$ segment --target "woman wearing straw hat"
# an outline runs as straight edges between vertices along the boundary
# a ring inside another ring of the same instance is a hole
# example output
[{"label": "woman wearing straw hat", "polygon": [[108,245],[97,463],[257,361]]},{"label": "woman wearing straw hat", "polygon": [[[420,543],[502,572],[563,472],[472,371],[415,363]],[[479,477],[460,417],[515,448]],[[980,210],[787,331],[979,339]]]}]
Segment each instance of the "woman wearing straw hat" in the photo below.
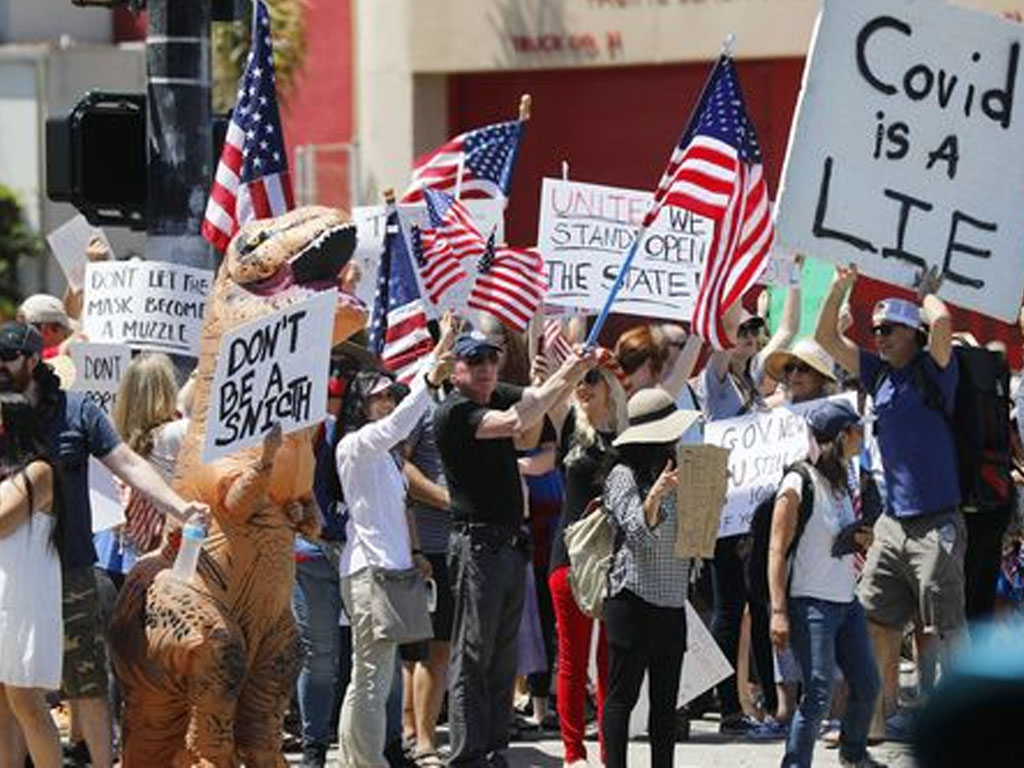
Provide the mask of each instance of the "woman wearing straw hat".
[{"label": "woman wearing straw hat", "polygon": [[769,376],[776,381],[783,383],[786,393],[786,403],[799,403],[828,396],[835,393],[837,382],[834,372],[834,364],[831,358],[818,343],[810,339],[802,339],[794,344],[791,350],[780,349],[772,352],[765,361],[765,369]]},{"label": "woman wearing straw hat", "polygon": [[619,530],[617,549],[610,575],[609,597],[605,603],[605,620],[609,651],[607,696],[605,701],[602,728],[608,768],[621,768],[626,765],[629,716],[637,700],[645,671],[649,680],[649,736],[653,768],[667,768],[673,765],[676,703],[686,637],[685,606],[688,581],[688,562],[676,557],[674,549],[677,530],[675,446],[680,437],[701,417],[695,411],[679,411],[672,398],[664,389],[652,388],[639,391],[628,402],[629,427],[613,442],[620,455],[604,484],[604,506]]}]

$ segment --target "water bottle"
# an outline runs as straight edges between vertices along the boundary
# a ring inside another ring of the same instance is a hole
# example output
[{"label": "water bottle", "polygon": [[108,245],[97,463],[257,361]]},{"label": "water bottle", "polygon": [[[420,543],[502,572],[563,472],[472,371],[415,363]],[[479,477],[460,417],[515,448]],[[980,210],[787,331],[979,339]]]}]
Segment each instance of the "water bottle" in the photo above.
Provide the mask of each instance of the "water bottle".
[{"label": "water bottle", "polygon": [[179,550],[171,571],[171,577],[187,583],[195,573],[202,544],[206,536],[206,531],[203,525],[197,520],[190,520],[183,526]]}]

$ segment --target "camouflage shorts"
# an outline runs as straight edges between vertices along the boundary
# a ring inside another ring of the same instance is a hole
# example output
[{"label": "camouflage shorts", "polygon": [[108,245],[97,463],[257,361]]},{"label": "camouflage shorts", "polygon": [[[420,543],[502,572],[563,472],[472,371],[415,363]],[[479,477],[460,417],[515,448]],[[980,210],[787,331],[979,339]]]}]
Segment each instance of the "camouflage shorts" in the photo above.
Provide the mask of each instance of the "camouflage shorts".
[{"label": "camouflage shorts", "polygon": [[91,566],[63,571],[63,596],[62,603],[64,628],[63,693],[70,699],[106,696],[108,685],[107,661],[103,622],[95,572]]}]

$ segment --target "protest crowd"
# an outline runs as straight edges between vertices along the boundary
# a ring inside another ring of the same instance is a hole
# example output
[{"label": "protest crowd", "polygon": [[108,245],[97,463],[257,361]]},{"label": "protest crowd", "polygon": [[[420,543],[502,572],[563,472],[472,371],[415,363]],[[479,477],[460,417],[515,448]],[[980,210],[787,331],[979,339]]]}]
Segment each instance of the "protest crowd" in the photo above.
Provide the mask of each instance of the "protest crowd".
[{"label": "protest crowd", "polygon": [[[869,749],[884,742],[921,740],[958,648],[983,621],[1012,623],[1024,610],[1024,433],[1006,349],[958,330],[943,295],[944,271],[924,265],[862,317],[849,309],[859,267],[839,264],[819,306],[807,308],[799,275],[811,251],[789,260],[793,275],[768,289],[758,281],[773,253],[771,215],[757,146],[730,59],[723,55],[633,241],[670,208],[696,210],[716,222],[689,322],[674,314],[636,314],[616,302],[633,253],[615,283],[591,307],[557,305],[543,250],[508,248],[476,221],[454,187],[475,182],[506,193],[525,117],[459,137],[461,160],[446,171],[450,144],[418,161],[404,196],[389,195],[373,308],[351,298],[362,276],[351,258],[355,229],[343,214],[314,211],[262,231],[208,213],[203,233],[226,254],[217,278],[190,275],[192,290],[229,310],[297,286],[329,283],[319,315],[311,297],[276,307],[248,337],[218,314],[224,341],[216,355],[151,344],[118,353],[91,347],[110,342],[89,319],[92,276],[124,265],[95,237],[83,249],[87,279],[64,296],[30,295],[0,328],[0,766],[143,765],[147,739],[180,734],[166,765],[280,765],[281,748],[301,753],[303,766],[340,766],[504,767],[517,741],[558,733],[566,768],[627,766],[629,741],[646,732],[651,766],[667,768],[698,718],[713,721],[724,740],[775,742],[782,766],[810,766],[817,742],[837,750],[841,766],[881,766]],[[236,604],[224,597],[210,613],[194,594],[221,594],[209,558],[227,551],[229,568],[257,562]],[[740,191],[723,192],[721,171],[697,193],[713,145],[731,145]],[[290,236],[280,274],[247,255]],[[243,526],[270,531],[253,552],[232,549]],[[341,340],[328,329],[342,304],[360,323]],[[287,553],[282,571],[258,569],[282,539]],[[308,435],[310,472],[293,452],[295,434]],[[184,708],[160,709],[162,685]],[[158,595],[188,595],[162,614]],[[276,593],[291,597],[280,618],[270,604]],[[713,639],[711,652],[694,652],[701,631]],[[231,483],[202,473],[232,466]],[[196,492],[216,485],[222,507]],[[183,684],[154,668],[184,668]],[[281,644],[267,662],[254,646]],[[310,480],[282,502],[275,492]]]}]

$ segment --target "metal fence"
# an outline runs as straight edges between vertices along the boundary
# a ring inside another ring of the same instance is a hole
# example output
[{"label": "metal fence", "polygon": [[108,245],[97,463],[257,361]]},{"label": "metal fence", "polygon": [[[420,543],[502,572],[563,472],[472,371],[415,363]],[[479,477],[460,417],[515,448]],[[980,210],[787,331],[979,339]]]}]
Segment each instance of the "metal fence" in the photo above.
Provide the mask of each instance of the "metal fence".
[{"label": "metal fence", "polygon": [[349,212],[359,202],[357,194],[357,145],[353,143],[333,143],[329,144],[310,144],[295,146],[295,192],[297,205],[323,205],[341,208]]}]

